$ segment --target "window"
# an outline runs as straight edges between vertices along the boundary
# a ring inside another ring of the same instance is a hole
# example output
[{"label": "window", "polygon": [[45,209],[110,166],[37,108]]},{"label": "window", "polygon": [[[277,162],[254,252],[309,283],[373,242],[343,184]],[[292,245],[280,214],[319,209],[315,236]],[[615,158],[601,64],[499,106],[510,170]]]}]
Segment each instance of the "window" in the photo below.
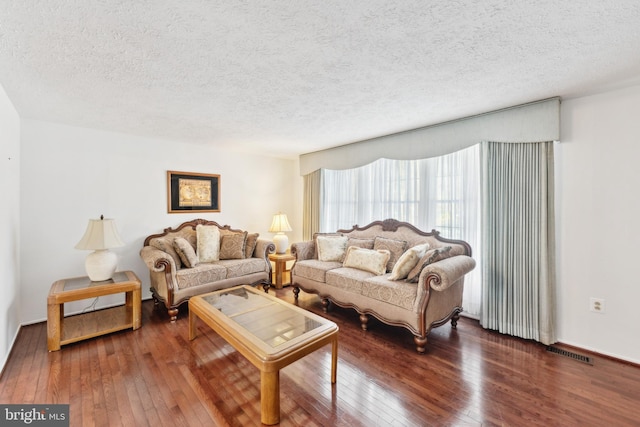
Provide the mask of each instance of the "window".
[{"label": "window", "polygon": [[[398,160],[382,159],[356,169],[340,170],[325,170],[321,187],[320,230],[326,232],[349,228],[355,225],[365,225],[373,221],[391,218],[411,223],[422,230],[429,231],[436,228],[444,238],[467,240],[473,249],[476,262],[479,256],[479,219],[480,215],[479,188],[479,144],[448,155],[423,160]],[[480,290],[479,269],[475,269],[465,280],[465,295],[475,293],[472,289],[477,288],[478,302],[465,301],[465,310],[474,314],[479,314],[479,300]]]}]

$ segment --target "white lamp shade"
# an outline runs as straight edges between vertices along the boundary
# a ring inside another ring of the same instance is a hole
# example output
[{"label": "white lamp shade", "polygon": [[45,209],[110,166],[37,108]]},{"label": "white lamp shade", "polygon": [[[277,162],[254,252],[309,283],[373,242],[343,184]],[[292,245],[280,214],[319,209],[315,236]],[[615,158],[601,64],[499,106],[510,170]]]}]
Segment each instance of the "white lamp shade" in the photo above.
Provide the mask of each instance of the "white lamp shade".
[{"label": "white lamp shade", "polygon": [[293,231],[287,219],[287,214],[279,213],[274,215],[272,223],[270,229],[269,227],[269,232],[273,232],[275,233]]},{"label": "white lamp shade", "polygon": [[75,247],[76,249],[87,250],[95,250],[87,256],[85,263],[85,267],[87,274],[92,281],[104,281],[112,278],[117,266],[117,255],[107,250],[110,248],[119,247],[124,245],[116,229],[114,220],[101,218],[99,219],[90,219],[86,231],[82,238]]},{"label": "white lamp shade", "polygon": [[90,219],[84,235],[80,241],[76,244],[75,248],[83,250],[99,250],[125,246],[118,233],[113,219],[102,219]]}]

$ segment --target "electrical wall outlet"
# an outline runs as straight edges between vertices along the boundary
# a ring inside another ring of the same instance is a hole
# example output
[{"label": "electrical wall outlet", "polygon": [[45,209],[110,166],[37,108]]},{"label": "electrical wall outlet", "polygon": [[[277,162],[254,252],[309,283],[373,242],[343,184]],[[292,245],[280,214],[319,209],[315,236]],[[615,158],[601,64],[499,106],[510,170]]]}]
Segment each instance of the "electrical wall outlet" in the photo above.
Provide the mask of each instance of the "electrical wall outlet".
[{"label": "electrical wall outlet", "polygon": [[590,300],[590,305],[589,307],[591,312],[604,313],[605,311],[605,301],[603,298],[599,298],[591,297]]}]

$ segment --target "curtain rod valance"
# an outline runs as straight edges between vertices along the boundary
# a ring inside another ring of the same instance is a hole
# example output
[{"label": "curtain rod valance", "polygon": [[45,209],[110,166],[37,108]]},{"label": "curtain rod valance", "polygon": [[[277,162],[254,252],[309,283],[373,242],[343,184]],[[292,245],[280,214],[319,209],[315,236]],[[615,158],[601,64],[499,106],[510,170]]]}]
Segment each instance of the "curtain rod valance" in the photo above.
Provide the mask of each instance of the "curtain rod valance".
[{"label": "curtain rod valance", "polygon": [[529,142],[558,141],[560,137],[560,98],[556,97],[447,122],[348,144],[321,151],[300,155],[300,174],[305,175],[322,168],[339,170],[359,167],[382,158],[401,160],[420,159],[448,154],[473,145],[482,141],[509,142]]}]

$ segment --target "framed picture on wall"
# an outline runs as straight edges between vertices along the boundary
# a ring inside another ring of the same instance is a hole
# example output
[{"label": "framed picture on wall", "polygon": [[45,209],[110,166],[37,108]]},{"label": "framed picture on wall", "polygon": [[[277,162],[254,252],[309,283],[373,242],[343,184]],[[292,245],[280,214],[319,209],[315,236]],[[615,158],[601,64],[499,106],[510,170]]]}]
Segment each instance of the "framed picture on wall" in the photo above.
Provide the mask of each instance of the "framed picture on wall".
[{"label": "framed picture on wall", "polygon": [[206,212],[220,212],[220,175],[172,171],[167,171],[168,213]]}]

